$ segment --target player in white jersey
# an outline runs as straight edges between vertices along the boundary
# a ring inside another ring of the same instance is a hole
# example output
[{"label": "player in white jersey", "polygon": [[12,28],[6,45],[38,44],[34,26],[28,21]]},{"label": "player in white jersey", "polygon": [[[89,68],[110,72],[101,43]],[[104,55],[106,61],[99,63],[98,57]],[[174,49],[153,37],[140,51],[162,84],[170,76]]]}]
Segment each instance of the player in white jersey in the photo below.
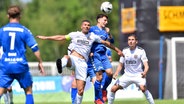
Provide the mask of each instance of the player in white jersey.
[{"label": "player in white jersey", "polygon": [[[147,90],[146,85],[146,75],[148,71],[149,68],[148,61],[146,54],[144,49],[138,46],[137,45],[138,41],[136,35],[134,34],[132,34],[128,36],[128,45],[130,46],[124,49],[123,50],[124,57],[120,57],[119,64],[116,71],[113,76],[113,78],[115,78],[119,75],[118,74],[123,67],[123,64],[125,68],[124,71],[125,73],[120,77],[112,87],[111,90],[110,96],[108,99],[108,104],[113,104],[115,98],[115,94],[117,90],[122,89],[127,87],[131,84],[136,84],[144,94],[146,97],[146,98],[150,104],[154,104],[154,101],[151,93]],[[143,68],[144,65],[144,70]]]},{"label": "player in white jersey", "polygon": [[86,20],[83,20],[81,26],[81,32],[72,32],[67,35],[63,35],[47,36],[38,36],[36,37],[45,40],[54,40],[58,41],[67,40],[71,40],[72,44],[75,44],[70,55],[64,55],[63,59],[57,60],[56,66],[57,64],[58,72],[61,73],[62,73],[62,68],[69,64],[75,67],[75,75],[77,87],[78,92],[76,96],[75,103],[76,104],[81,104],[82,102],[83,95],[85,84],[85,83],[87,76],[87,65],[88,57],[90,53],[92,45],[95,42],[101,43],[113,49],[114,50],[121,56],[123,55],[121,51],[116,47],[115,47],[107,41],[101,40],[101,38],[93,33],[89,33],[90,25],[90,21]]}]

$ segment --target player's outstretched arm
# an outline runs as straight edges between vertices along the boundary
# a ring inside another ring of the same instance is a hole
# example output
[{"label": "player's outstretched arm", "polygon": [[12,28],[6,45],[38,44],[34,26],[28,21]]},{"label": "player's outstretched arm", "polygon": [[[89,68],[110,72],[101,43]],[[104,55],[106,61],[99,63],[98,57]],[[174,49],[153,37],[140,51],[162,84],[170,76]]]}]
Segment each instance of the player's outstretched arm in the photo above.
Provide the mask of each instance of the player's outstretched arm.
[{"label": "player's outstretched arm", "polygon": [[122,51],[118,48],[114,46],[114,45],[107,41],[101,40],[101,43],[112,49],[116,51],[119,56],[123,56],[123,55]]},{"label": "player's outstretched arm", "polygon": [[61,41],[66,39],[65,36],[66,35],[61,35],[49,36],[45,36],[40,35],[36,36],[36,37],[43,40],[50,40]]}]

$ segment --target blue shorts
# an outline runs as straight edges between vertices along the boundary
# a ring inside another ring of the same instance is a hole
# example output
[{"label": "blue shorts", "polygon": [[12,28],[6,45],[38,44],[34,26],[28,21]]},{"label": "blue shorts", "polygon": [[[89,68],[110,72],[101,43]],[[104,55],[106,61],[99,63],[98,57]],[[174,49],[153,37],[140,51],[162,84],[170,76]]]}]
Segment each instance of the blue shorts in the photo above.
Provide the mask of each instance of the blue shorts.
[{"label": "blue shorts", "polygon": [[0,71],[1,75],[0,73],[0,80],[1,78],[0,83],[0,87],[3,88],[8,88],[10,85],[11,87],[11,85],[15,78],[19,83],[21,88],[25,89],[26,88],[30,86],[32,86],[33,81],[32,78],[32,77],[29,71],[23,73],[13,74],[6,74],[2,72],[4,71]]},{"label": "blue shorts", "polygon": [[87,63],[88,66],[87,71],[87,78],[89,75],[90,79],[91,81],[93,77],[94,78],[96,75],[94,71],[93,65],[91,63],[91,59],[90,57]]},{"label": "blue shorts", "polygon": [[101,70],[105,71],[107,69],[112,68],[111,62],[109,60],[105,52],[100,52],[102,53],[94,53],[93,57],[92,58],[92,62],[94,69],[95,72],[97,72]]}]

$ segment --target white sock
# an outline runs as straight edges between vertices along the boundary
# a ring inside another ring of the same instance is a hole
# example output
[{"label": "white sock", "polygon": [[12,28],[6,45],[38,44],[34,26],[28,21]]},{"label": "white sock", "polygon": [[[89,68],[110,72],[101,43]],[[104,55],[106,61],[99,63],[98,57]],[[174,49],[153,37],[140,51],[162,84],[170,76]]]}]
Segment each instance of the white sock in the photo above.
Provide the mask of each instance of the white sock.
[{"label": "white sock", "polygon": [[8,92],[3,94],[4,99],[4,103],[6,104],[9,104],[10,103],[9,100],[9,96]]},{"label": "white sock", "polygon": [[110,91],[109,94],[110,92],[108,100],[108,104],[113,104],[114,102],[115,97],[115,93]]},{"label": "white sock", "polygon": [[82,102],[83,96],[78,95],[78,93],[77,93],[75,101],[75,104],[82,104]]},{"label": "white sock", "polygon": [[147,101],[148,99],[149,104],[155,104],[154,101],[154,100],[151,93],[150,94],[149,90],[147,90],[144,92],[144,96],[145,94]]},{"label": "white sock", "polygon": [[9,94],[10,102],[11,103],[13,103],[13,91],[12,91],[7,94]]},{"label": "white sock", "polygon": [[64,57],[61,59],[62,63],[62,68],[66,67],[68,60],[68,59]]}]

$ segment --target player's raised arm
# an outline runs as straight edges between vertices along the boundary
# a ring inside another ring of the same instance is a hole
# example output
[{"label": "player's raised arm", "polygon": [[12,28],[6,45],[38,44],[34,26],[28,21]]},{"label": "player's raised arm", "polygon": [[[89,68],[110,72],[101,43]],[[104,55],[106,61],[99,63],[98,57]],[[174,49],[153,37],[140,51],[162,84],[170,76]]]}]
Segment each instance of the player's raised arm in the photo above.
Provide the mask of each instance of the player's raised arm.
[{"label": "player's raised arm", "polygon": [[114,45],[107,41],[101,40],[101,43],[112,49],[116,51],[119,56],[123,56],[123,55],[122,51],[118,48],[114,46]]},{"label": "player's raised arm", "polygon": [[52,40],[59,41],[66,40],[66,35],[59,35],[49,36],[45,36],[40,35],[36,36],[36,37],[43,40]]}]

